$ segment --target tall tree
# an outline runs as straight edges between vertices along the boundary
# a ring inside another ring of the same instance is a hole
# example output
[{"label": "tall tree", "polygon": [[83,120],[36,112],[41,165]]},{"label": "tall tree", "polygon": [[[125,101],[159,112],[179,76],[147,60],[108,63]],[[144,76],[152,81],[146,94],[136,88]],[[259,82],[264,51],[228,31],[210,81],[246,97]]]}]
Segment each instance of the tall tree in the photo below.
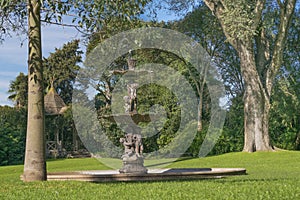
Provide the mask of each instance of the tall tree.
[{"label": "tall tree", "polygon": [[276,78],[276,82],[274,86],[273,94],[271,100],[272,103],[271,108],[270,132],[271,136],[275,143],[279,148],[299,150],[300,148],[300,112],[294,112],[300,110],[300,72],[299,74],[300,67],[299,63],[300,57],[300,46],[299,48],[300,40],[300,20],[300,14],[299,9],[294,15],[287,39],[287,44],[284,55],[283,60],[284,62]]},{"label": "tall tree", "polygon": [[[274,80],[278,70],[282,63],[282,59],[287,35],[290,24],[295,8],[296,0],[277,1],[275,6],[273,1],[259,0],[251,2],[245,0],[237,2],[235,1],[226,1],[204,0],[204,1],[218,19],[229,42],[237,51],[239,55],[242,75],[245,82],[244,105],[244,151],[248,152],[272,150],[273,148],[270,142],[269,133],[269,122],[270,98]],[[272,6],[278,7],[280,14],[280,18],[277,22],[276,32],[273,32],[273,39],[267,31],[265,20],[267,18],[265,13],[272,10]]]},{"label": "tall tree", "polygon": [[14,81],[11,81],[8,92],[11,95],[7,98],[14,102],[16,107],[20,108],[28,106],[27,105],[28,86],[28,77],[24,73],[20,73],[16,78]]},{"label": "tall tree", "polygon": [[[65,1],[54,1],[26,0],[17,1],[12,0],[1,2],[0,7],[1,18],[0,25],[0,39],[3,40],[3,37],[10,34],[10,32],[28,30],[28,45],[29,49],[28,60],[28,120],[26,146],[25,161],[23,179],[25,181],[46,180],[45,148],[44,121],[44,113],[43,86],[42,82],[43,78],[42,57],[41,44],[41,21],[55,24],[62,24],[62,16],[73,14],[74,17],[73,22],[77,21],[77,25],[70,25],[75,27],[84,28],[90,32],[99,29],[110,16],[119,16],[126,20],[131,20],[134,15],[140,13],[148,0],[132,0],[123,2],[121,1],[96,1],[92,0],[88,1],[75,1],[71,2]],[[41,20],[41,11],[46,12],[42,15],[44,18]],[[24,25],[27,18],[28,26]],[[43,4],[43,10],[41,7]]]},{"label": "tall tree", "polygon": [[[196,9],[189,13],[181,20],[173,22],[171,27],[191,37],[198,42],[209,54],[220,71],[223,79],[227,94],[230,97],[234,97],[239,95],[244,91],[243,87],[243,83],[239,67],[239,61],[238,56],[232,47],[229,43],[225,42],[226,38],[218,21],[212,14],[208,7],[204,4],[200,4]],[[200,76],[201,77],[197,77],[196,73],[192,71],[189,71],[189,76],[192,80],[195,86],[199,97],[199,101],[198,124],[198,131],[201,131],[202,127],[202,123],[203,108],[207,105],[203,105],[210,102],[205,101],[205,96],[209,96],[208,91],[205,91],[205,84],[206,80]]]},{"label": "tall tree", "polygon": [[43,77],[42,61],[41,40],[41,28],[40,15],[41,1],[37,0],[30,0],[27,5],[28,11],[28,34],[29,40],[28,47],[29,51],[28,58],[28,112],[27,129],[26,144],[25,157],[23,179],[25,181],[39,181],[48,179],[47,178],[46,168],[45,151],[44,118],[44,100]]},{"label": "tall tree", "polygon": [[[270,98],[274,80],[279,68],[282,64],[282,58],[288,31],[290,24],[296,6],[296,0],[273,1],[269,0],[260,0],[252,1],[244,0],[240,1],[228,0],[204,0],[204,3],[209,7],[211,11],[217,18],[228,41],[238,53],[240,61],[240,66],[245,88],[244,97],[244,151],[248,152],[272,150],[273,148],[270,142],[269,133],[269,124]],[[177,0],[164,0],[170,4],[172,10],[187,10],[191,8],[191,5],[199,5],[199,1],[195,0],[189,0],[185,1]],[[279,12],[279,19],[270,20],[269,12]]]}]

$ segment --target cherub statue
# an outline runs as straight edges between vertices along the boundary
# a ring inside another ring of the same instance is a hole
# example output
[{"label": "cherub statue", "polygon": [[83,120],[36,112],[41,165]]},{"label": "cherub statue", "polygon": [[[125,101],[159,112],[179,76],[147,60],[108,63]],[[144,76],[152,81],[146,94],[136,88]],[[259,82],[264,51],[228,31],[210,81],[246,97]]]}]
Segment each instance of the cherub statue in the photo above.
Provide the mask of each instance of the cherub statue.
[{"label": "cherub statue", "polygon": [[120,141],[123,145],[125,149],[124,152],[124,156],[123,154],[122,158],[127,157],[133,156],[134,154],[139,157],[141,157],[143,152],[142,138],[140,134],[136,134],[128,133],[125,136],[125,138],[120,138]]},{"label": "cherub statue", "polygon": [[134,153],[135,142],[133,136],[133,134],[131,133],[129,133],[125,135],[125,138],[120,138],[120,142],[124,145],[125,149],[125,150],[124,154],[125,153],[122,157],[128,156],[129,157],[133,155]]},{"label": "cherub statue", "polygon": [[134,134],[133,137],[135,145],[135,151],[136,155],[140,157],[141,155],[142,157],[143,149],[142,138],[140,134]]}]

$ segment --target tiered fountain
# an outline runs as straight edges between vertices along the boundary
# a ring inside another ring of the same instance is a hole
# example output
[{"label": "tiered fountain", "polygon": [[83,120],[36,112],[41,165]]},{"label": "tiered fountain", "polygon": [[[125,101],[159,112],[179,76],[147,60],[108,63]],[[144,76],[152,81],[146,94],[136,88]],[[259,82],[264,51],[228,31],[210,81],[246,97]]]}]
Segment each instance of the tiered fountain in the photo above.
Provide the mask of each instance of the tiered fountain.
[{"label": "tiered fountain", "polygon": [[[124,101],[124,112],[101,117],[112,122],[127,125],[125,137],[119,138],[125,149],[122,158],[123,165],[121,169],[117,170],[97,170],[87,171],[65,172],[48,173],[47,180],[73,180],[97,182],[124,181],[150,181],[173,180],[187,180],[209,178],[219,178],[234,175],[242,175],[246,174],[246,169],[242,168],[190,168],[168,169],[148,169],[144,167],[143,146],[142,142],[141,129],[136,125],[140,122],[151,122],[151,119],[156,118],[155,115],[145,114],[140,114],[137,109],[138,105],[137,91],[138,85],[135,81],[132,81],[127,84],[127,95],[123,97]],[[136,61],[130,58],[128,59],[128,70],[115,70],[110,73],[117,74],[125,74],[131,76],[135,76],[140,73],[145,73],[146,71],[135,70]]]}]

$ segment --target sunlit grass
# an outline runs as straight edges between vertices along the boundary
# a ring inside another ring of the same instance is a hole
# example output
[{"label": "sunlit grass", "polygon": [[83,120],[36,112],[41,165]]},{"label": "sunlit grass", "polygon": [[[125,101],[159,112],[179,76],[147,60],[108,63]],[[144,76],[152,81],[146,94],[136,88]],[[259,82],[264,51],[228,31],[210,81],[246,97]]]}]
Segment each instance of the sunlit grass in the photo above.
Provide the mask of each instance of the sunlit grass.
[{"label": "sunlit grass", "polygon": [[[12,166],[0,167],[0,199],[146,199],[144,200],[153,199],[300,199],[300,152],[282,151],[280,152],[242,153],[233,153],[210,157],[193,159],[188,159],[172,163],[169,167],[178,168],[184,167],[189,168],[200,167],[239,167],[246,168],[248,175],[232,177],[221,179],[201,180],[187,181],[145,182],[93,183],[70,181],[55,181],[28,183],[23,183],[20,179],[20,175],[22,174],[23,166]],[[105,165],[101,164],[97,159],[89,158],[83,159],[66,159],[62,160],[48,161],[47,166],[49,172],[60,171],[90,170],[109,169]]]}]

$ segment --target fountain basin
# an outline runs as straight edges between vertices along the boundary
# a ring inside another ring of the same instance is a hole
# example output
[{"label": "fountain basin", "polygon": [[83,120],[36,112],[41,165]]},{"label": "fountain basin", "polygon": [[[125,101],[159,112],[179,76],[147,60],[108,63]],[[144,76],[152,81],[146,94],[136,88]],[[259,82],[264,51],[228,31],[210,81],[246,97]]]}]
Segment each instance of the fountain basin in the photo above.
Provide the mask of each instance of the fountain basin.
[{"label": "fountain basin", "polygon": [[221,178],[231,176],[242,175],[246,175],[246,169],[242,168],[169,168],[167,169],[149,169],[147,173],[120,173],[119,170],[94,170],[84,171],[62,172],[52,172],[47,174],[47,179],[50,181],[54,180],[56,181],[60,180],[63,181],[72,180],[77,181],[100,182],[113,182],[120,181],[124,182],[131,181],[154,181],[177,180],[192,180],[214,178]]}]

